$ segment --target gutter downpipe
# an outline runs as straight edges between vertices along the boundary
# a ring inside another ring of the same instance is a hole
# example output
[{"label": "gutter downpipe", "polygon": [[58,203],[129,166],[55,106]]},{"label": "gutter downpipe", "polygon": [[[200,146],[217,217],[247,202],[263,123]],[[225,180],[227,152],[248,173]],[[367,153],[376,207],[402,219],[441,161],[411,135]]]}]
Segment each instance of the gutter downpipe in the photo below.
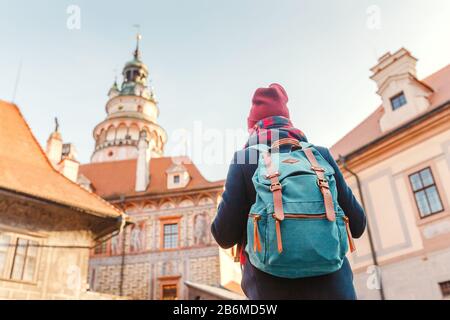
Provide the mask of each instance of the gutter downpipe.
[{"label": "gutter downpipe", "polygon": [[[377,271],[377,275],[380,287],[380,299],[385,301],[385,297],[383,285],[381,273],[381,269],[379,265],[372,235],[369,222],[363,194],[360,179],[358,175],[347,166],[346,159],[343,155],[339,155],[339,161],[342,165],[344,169],[350,173],[355,179],[357,184],[358,192],[360,196],[360,201],[366,215],[366,225],[369,243],[371,251],[371,255],[373,262],[376,267]],[[380,271],[378,274],[378,269]]]},{"label": "gutter downpipe", "polygon": [[[125,229],[122,230],[121,245],[122,252],[121,255],[121,261],[120,276],[119,295],[119,296],[123,296],[123,289],[124,277],[125,257],[125,251],[126,237],[126,233]],[[120,206],[123,212],[124,210],[125,196],[121,195],[120,198]]]}]

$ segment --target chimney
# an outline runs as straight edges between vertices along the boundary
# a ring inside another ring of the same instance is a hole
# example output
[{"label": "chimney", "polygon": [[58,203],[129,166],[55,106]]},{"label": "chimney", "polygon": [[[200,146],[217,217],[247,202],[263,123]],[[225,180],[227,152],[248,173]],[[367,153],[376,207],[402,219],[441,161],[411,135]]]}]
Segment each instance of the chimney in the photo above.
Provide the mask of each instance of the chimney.
[{"label": "chimney", "polygon": [[150,166],[150,158],[149,143],[147,139],[147,134],[145,130],[141,130],[138,142],[138,154],[136,166],[136,177],[135,192],[142,192],[146,190],[148,186],[149,182]]},{"label": "chimney", "polygon": [[385,83],[387,79],[398,75],[409,74],[416,78],[416,65],[417,59],[411,55],[409,51],[404,48],[402,48],[393,54],[388,52],[379,58],[377,65],[371,68],[372,73],[371,79],[375,81],[379,90],[380,90]]},{"label": "chimney", "polygon": [[79,167],[79,163],[76,158],[77,153],[73,144],[69,143],[63,144],[62,151],[62,159],[58,167],[59,172],[71,180],[77,182]]},{"label": "chimney", "polygon": [[76,182],[78,177],[79,163],[76,158],[77,153],[73,144],[68,143],[64,144],[63,143],[62,137],[59,131],[59,124],[57,118],[55,118],[55,128],[49,137],[47,141],[46,152],[48,158],[55,169],[72,181]]},{"label": "chimney", "polygon": [[47,141],[46,150],[46,152],[47,156],[54,167],[58,165],[61,160],[63,143],[61,135],[59,131],[59,124],[57,118],[55,118],[55,128],[54,132],[52,132]]}]

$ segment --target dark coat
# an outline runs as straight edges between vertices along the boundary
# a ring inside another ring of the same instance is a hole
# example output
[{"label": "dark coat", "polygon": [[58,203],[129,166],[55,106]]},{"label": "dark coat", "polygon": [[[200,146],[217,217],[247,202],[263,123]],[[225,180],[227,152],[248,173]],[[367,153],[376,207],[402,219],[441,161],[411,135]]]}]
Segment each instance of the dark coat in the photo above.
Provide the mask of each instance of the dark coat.
[{"label": "dark coat", "polygon": [[[242,289],[249,299],[357,299],[353,285],[353,275],[347,257],[339,271],[326,275],[307,278],[289,279],[276,277],[261,271],[251,265],[246,253],[246,261],[243,267]],[[216,217],[212,224],[211,229],[213,236],[222,248],[230,248],[236,244],[245,241],[247,218],[250,208],[256,199],[256,193],[252,181],[252,177],[258,165],[253,161],[253,165],[249,160],[257,159],[256,151],[252,149],[246,149],[236,152],[230,165],[222,198]],[[327,148],[315,146],[321,154],[334,168],[338,194],[338,203],[350,220],[350,228],[354,238],[358,238],[363,234],[366,224],[366,218],[362,208],[347,185],[338,166]]]}]

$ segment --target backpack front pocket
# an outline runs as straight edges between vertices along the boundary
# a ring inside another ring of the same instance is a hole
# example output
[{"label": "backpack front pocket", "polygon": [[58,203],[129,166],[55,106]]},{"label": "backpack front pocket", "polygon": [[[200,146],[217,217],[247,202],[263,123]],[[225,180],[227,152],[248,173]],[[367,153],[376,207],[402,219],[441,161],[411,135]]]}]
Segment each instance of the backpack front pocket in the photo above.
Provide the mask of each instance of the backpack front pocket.
[{"label": "backpack front pocket", "polygon": [[279,221],[274,218],[269,218],[267,224],[268,241],[267,244],[267,265],[290,268],[294,266],[314,271],[326,270],[342,263],[341,252],[341,236],[337,221],[343,219],[340,217],[334,221],[329,221],[324,214],[287,214],[286,212],[284,221]]}]

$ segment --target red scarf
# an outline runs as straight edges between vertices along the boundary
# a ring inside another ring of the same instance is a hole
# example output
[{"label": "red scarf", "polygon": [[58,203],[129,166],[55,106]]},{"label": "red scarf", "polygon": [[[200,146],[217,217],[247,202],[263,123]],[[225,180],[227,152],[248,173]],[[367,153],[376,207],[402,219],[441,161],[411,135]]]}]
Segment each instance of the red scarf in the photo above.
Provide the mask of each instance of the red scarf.
[{"label": "red scarf", "polygon": [[257,144],[265,144],[270,146],[274,141],[285,138],[292,138],[296,139],[300,141],[307,142],[307,139],[305,135],[301,130],[294,127],[289,119],[285,117],[279,116],[275,116],[271,117],[265,118],[257,122],[251,130],[249,138],[244,148]]}]

